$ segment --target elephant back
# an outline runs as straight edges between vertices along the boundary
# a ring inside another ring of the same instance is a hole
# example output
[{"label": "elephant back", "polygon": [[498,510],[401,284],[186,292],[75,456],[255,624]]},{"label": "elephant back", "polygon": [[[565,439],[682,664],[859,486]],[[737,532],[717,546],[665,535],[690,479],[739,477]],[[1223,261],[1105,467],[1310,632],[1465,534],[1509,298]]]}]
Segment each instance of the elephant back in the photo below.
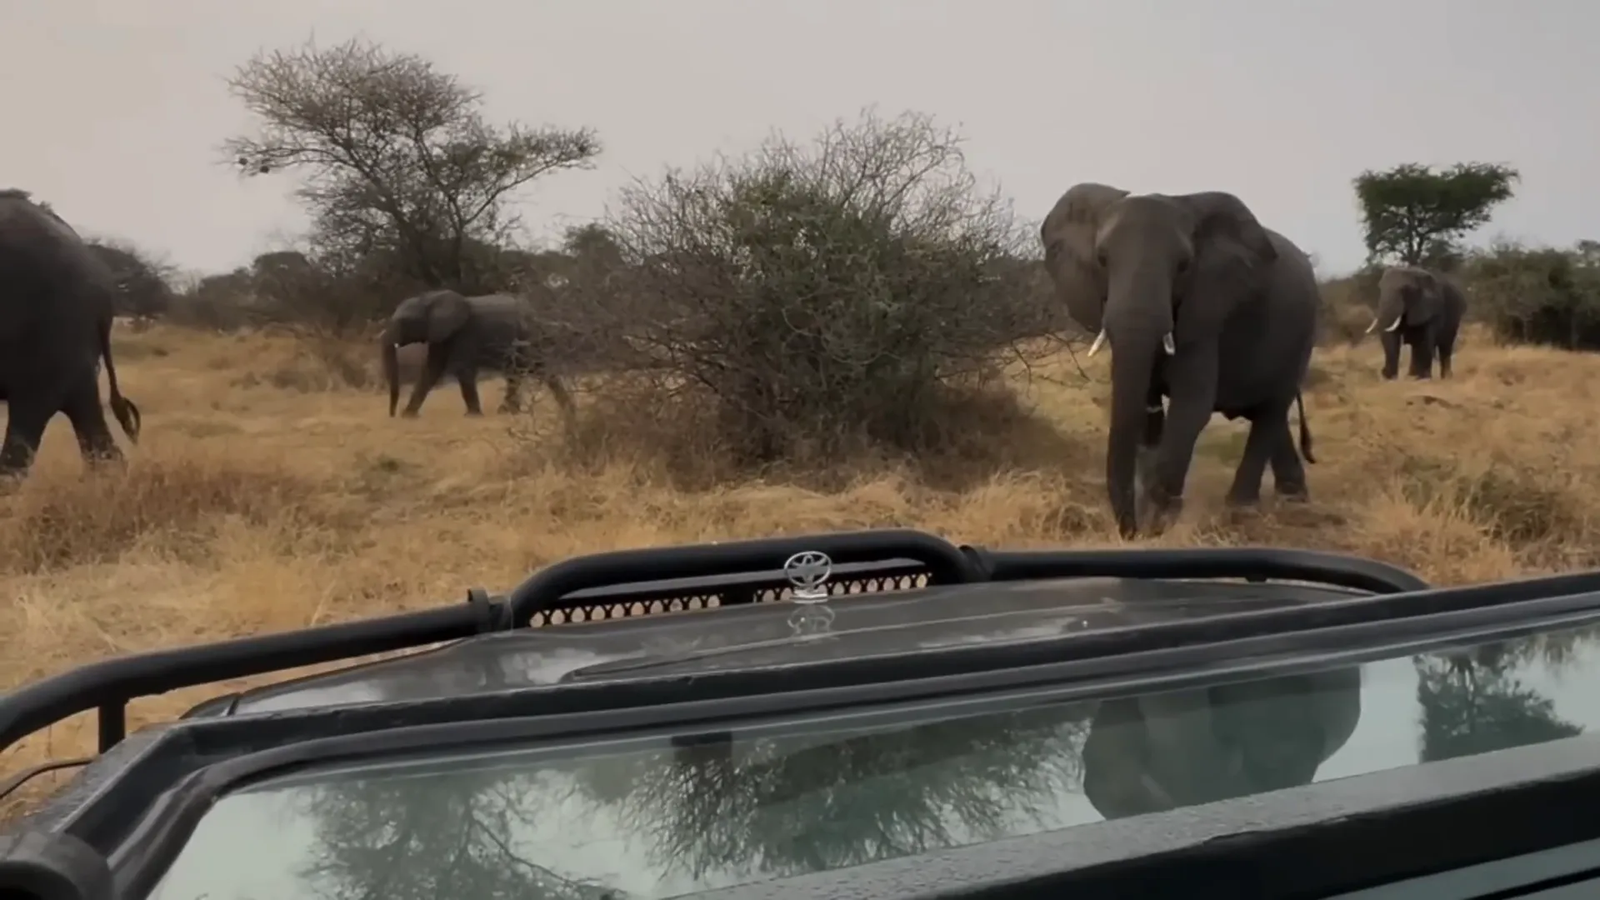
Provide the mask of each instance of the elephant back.
[{"label": "elephant back", "polygon": [[516,348],[526,345],[533,330],[534,318],[532,307],[526,299],[510,294],[498,293],[467,298],[472,307],[476,342],[481,355],[480,364],[490,368],[502,368],[509,363]]},{"label": "elephant back", "polygon": [[468,298],[476,316],[491,326],[514,329],[520,332],[527,331],[533,320],[533,308],[526,299],[512,294],[497,293],[477,296]]}]

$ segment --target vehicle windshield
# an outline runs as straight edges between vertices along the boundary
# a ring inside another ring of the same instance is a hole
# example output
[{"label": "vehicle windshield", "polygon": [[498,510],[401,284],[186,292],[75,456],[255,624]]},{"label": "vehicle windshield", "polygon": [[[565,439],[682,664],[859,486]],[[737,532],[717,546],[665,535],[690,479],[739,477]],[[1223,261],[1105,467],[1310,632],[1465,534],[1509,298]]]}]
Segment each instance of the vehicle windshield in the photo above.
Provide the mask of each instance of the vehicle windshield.
[{"label": "vehicle windshield", "polygon": [[1427,656],[1400,656],[1345,668],[1237,682],[1205,689],[1017,706],[960,707],[858,721],[790,722],[762,730],[511,751],[316,770],[225,796],[209,811],[153,896],[162,900],[285,900],[307,896],[413,898],[656,898],[821,871],[1573,736],[1600,722],[1600,702],[1584,685],[1600,666],[1591,626]]}]

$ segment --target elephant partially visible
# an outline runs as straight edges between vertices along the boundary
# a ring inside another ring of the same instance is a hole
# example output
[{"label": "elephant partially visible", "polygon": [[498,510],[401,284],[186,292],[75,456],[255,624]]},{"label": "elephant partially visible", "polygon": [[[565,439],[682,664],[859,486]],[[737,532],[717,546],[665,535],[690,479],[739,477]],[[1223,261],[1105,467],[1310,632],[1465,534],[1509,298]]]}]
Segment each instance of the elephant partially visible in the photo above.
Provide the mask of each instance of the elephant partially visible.
[{"label": "elephant partially visible", "polygon": [[[1057,291],[1073,318],[1096,336],[1091,354],[1110,343],[1112,395],[1106,466],[1108,496],[1123,537],[1132,537],[1147,514],[1162,515],[1178,511],[1197,437],[1214,412],[1251,421],[1251,428],[1227,499],[1237,505],[1257,502],[1265,468],[1270,461],[1278,494],[1302,499],[1308,495],[1302,459],[1314,463],[1301,393],[1314,342],[1320,300],[1309,257],[1289,239],[1263,226],[1237,196],[1223,192],[1140,196],[1103,184],[1081,183],[1068,190],[1049,213],[1040,231],[1047,265]],[[1289,409],[1300,404],[1300,452],[1289,429]]]},{"label": "elephant partially visible", "polygon": [[[428,354],[428,345],[424,343],[406,345],[396,348],[398,381],[401,386],[408,386],[418,384],[425,370]],[[447,383],[453,380],[453,375],[447,370],[436,385]]]},{"label": "elephant partially visible", "polygon": [[1441,377],[1451,377],[1453,349],[1466,308],[1466,298],[1460,287],[1442,275],[1415,266],[1391,266],[1380,276],[1378,311],[1367,333],[1379,330],[1385,357],[1382,376],[1390,381],[1397,377],[1402,343],[1411,347],[1409,376],[1418,379],[1431,379],[1434,358],[1438,359]]},{"label": "elephant partially visible", "polygon": [[505,373],[506,391],[501,412],[518,410],[518,396],[523,376],[530,375],[544,382],[562,408],[570,414],[573,407],[569,393],[549,369],[547,357],[551,348],[543,341],[529,305],[521,298],[504,294],[467,297],[450,290],[434,290],[407,298],[396,309],[382,335],[383,366],[389,390],[389,414],[395,416],[400,388],[398,348],[413,344],[427,345],[424,366],[402,415],[415,416],[433,386],[448,373],[458,381],[468,415],[482,415],[476,377],[481,369]]},{"label": "elephant partially visible", "polygon": [[1320,766],[1350,739],[1361,714],[1361,674],[1358,666],[1309,674],[1102,701],[1093,719],[1083,749],[1083,790],[1098,812],[1109,820],[1309,784]]},{"label": "elephant partially visible", "polygon": [[32,202],[26,191],[0,190],[0,399],[8,404],[8,419],[0,457],[0,475],[24,476],[30,468],[48,422],[59,412],[69,417],[86,462],[122,460],[123,456],[106,422],[99,392],[100,359],[104,358],[111,408],[129,441],[136,443],[142,420],[137,406],[120,392],[112,356],[111,333],[116,286],[113,274],[72,228],[51,211]]}]

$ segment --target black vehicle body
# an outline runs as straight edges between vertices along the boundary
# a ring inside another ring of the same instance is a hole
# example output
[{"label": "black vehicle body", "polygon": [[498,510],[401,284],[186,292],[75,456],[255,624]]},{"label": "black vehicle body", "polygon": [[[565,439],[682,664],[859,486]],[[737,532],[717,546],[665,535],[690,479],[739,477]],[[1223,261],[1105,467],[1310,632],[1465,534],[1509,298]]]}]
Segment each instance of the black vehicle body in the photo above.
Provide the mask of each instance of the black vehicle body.
[{"label": "black vehicle body", "polygon": [[[908,531],[878,531],[595,555],[546,568],[503,598],[474,588],[465,604],[419,613],[112,660],[69,672],[0,698],[0,750],[78,711],[99,710],[101,753],[41,809],[0,829],[0,895],[85,900],[147,897],[210,809],[234,789],[322,766],[544,742],[614,741],[666,727],[686,746],[715,743],[780,716],[854,717],[880,711],[1012,705],[1033,694],[1067,700],[1218,684],[1456,647],[1600,621],[1600,572],[1445,590],[1385,564],[1327,554],[1262,549],[991,552]],[[711,891],[704,896],[1040,897],[1189,896],[1202,880],[1220,897],[1323,897],[1598,840],[1600,821],[1532,813],[1542,804],[1600,802],[1600,740],[1578,738],[1326,782]],[[125,735],[125,702],[175,688],[448,642],[445,646],[213,698],[176,720]],[[786,558],[822,552],[833,561],[827,604],[780,603],[795,580],[780,570]],[[1571,882],[1600,863],[1600,848],[1576,853],[1559,877]],[[1518,883],[1547,880],[1554,864],[1542,862]],[[799,618],[827,612],[819,631]]]}]

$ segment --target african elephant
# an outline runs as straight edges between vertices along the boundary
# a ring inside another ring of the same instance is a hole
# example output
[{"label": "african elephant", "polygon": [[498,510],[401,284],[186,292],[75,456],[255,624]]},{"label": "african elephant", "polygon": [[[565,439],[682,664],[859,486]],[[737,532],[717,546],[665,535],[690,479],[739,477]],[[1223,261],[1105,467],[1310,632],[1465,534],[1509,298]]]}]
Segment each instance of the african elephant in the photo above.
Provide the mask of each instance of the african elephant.
[{"label": "african elephant", "polygon": [[[425,342],[397,347],[397,372],[400,385],[404,387],[418,384],[425,369],[428,356],[428,346]],[[447,370],[434,387],[454,381],[453,374]]]},{"label": "african elephant", "polygon": [[422,342],[427,345],[426,362],[402,415],[414,417],[434,385],[448,372],[457,379],[469,415],[482,415],[477,388],[477,370],[488,369],[506,373],[506,393],[500,412],[518,410],[518,393],[523,375],[530,374],[543,380],[565,412],[572,412],[572,400],[560,381],[548,370],[543,347],[539,347],[530,306],[520,298],[503,294],[467,297],[450,290],[434,290],[408,298],[396,308],[383,334],[383,364],[389,388],[389,414],[395,416],[400,390],[398,347]]},{"label": "african elephant", "polygon": [[1083,790],[1098,812],[1107,820],[1309,784],[1320,766],[1350,739],[1361,713],[1360,668],[1352,667],[1315,673],[1102,701],[1093,717],[1083,749]]},{"label": "african elephant", "polygon": [[129,442],[137,442],[142,420],[137,406],[120,393],[110,343],[115,285],[113,274],[72,228],[51,211],[32,202],[23,190],[0,190],[0,399],[8,404],[8,419],[0,457],[0,475],[24,476],[30,468],[50,418],[64,412],[74,428],[82,454],[89,463],[124,459],[107,425],[98,388],[100,359],[104,357],[111,407]]},{"label": "african elephant", "polygon": [[1385,358],[1382,374],[1386,380],[1397,378],[1401,344],[1411,346],[1410,377],[1420,379],[1431,378],[1433,358],[1438,357],[1441,377],[1451,377],[1453,348],[1466,307],[1465,295],[1458,286],[1446,278],[1423,268],[1410,266],[1391,266],[1380,276],[1378,312],[1366,333],[1379,329]]},{"label": "african elephant", "polygon": [[[1121,535],[1132,538],[1143,515],[1178,512],[1196,440],[1214,412],[1251,421],[1250,431],[1227,499],[1237,505],[1257,502],[1265,466],[1270,462],[1278,494],[1303,499],[1308,493],[1300,455],[1315,463],[1300,391],[1313,348],[1319,301],[1310,259],[1289,239],[1262,226],[1238,196],[1223,192],[1139,196],[1104,184],[1080,183],[1069,189],[1050,211],[1040,230],[1049,273],[1072,318],[1096,336],[1090,355],[1108,342],[1113,349],[1111,419],[1106,458],[1107,490]],[[1300,405],[1300,454],[1289,429],[1289,408]]]}]

